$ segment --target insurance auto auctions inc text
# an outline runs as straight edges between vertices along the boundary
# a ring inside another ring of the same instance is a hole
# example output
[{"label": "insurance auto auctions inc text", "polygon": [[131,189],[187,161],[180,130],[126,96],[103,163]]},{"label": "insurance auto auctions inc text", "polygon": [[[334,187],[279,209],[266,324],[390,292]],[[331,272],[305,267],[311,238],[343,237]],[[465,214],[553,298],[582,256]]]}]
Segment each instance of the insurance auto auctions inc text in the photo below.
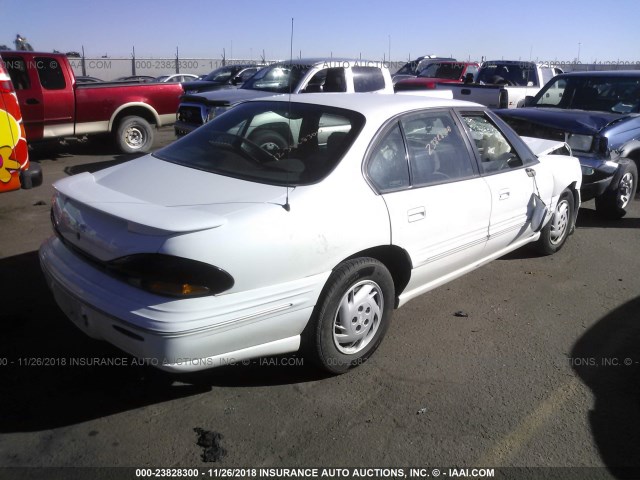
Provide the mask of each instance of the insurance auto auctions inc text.
[{"label": "insurance auto auctions inc text", "polygon": [[437,478],[441,477],[462,478],[494,478],[496,469],[488,468],[446,468],[442,469],[434,468],[270,468],[248,469],[216,468],[207,470],[210,477],[219,478],[274,478],[278,479],[295,478],[363,478],[376,479],[399,478]]}]

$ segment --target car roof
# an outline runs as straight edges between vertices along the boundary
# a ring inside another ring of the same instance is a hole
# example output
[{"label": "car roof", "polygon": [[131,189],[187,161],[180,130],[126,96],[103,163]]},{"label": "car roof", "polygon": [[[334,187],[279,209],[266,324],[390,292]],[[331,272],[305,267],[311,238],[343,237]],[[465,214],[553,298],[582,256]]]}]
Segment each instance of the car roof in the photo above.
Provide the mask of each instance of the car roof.
[{"label": "car roof", "polygon": [[467,107],[486,108],[482,105],[471,102],[422,96],[368,93],[308,93],[310,94],[279,95],[254,99],[249,101],[274,101],[285,102],[304,103],[315,104],[351,110],[361,113],[366,117],[375,116],[383,112],[385,117],[388,117],[414,110],[428,108]]},{"label": "car roof", "polygon": [[561,76],[590,77],[625,77],[640,78],[640,70],[607,70],[605,71],[588,71],[570,72],[566,72]]}]

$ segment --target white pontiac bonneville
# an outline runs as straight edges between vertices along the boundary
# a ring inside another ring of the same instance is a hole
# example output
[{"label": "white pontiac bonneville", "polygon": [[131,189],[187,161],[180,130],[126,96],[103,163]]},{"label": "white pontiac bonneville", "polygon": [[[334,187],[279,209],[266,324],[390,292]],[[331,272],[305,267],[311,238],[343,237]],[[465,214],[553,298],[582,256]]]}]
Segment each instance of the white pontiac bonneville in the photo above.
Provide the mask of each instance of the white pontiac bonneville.
[{"label": "white pontiac bonneville", "polygon": [[[580,201],[581,169],[573,156],[535,154],[520,137],[484,107],[471,103],[411,96],[325,93],[275,97],[242,103],[187,136],[157,152],[99,172],[79,174],[56,182],[51,215],[55,234],[43,244],[39,252],[43,270],[59,306],[82,331],[170,371],[193,371],[248,359],[300,350],[329,372],[340,373],[365,360],[377,348],[389,326],[392,310],[413,298],[528,243],[535,241],[545,255],[557,251],[573,230]],[[278,149],[268,139],[285,138],[288,148]],[[549,151],[549,141],[535,143],[538,152]]]}]

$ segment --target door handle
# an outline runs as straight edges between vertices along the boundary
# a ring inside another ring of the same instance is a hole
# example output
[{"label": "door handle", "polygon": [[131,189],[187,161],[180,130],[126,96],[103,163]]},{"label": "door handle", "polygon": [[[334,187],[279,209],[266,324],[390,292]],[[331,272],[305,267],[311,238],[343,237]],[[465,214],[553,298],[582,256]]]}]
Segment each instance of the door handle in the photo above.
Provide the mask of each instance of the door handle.
[{"label": "door handle", "polygon": [[509,198],[510,196],[510,192],[508,189],[504,189],[500,191],[499,192],[499,200],[505,200]]},{"label": "door handle", "polygon": [[40,103],[37,99],[33,98],[28,98],[30,99],[26,99],[25,103],[28,105],[38,105]]},{"label": "door handle", "polygon": [[408,216],[408,222],[413,222],[425,219],[426,217],[426,211],[425,207],[419,207],[408,210],[407,214]]}]

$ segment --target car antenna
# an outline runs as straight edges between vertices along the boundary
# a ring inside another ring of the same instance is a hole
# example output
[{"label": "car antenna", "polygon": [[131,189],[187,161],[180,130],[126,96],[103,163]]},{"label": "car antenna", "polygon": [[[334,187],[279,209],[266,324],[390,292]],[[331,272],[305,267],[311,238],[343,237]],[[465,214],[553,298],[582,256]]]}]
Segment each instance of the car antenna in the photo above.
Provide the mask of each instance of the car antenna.
[{"label": "car antenna", "polygon": [[[291,98],[293,85],[291,79],[291,73],[293,73],[293,35],[294,19],[292,16],[291,21],[290,51],[290,68],[291,68],[289,85],[288,112],[288,127],[290,133],[291,131]],[[289,196],[289,182],[287,182],[286,189],[286,199],[283,208],[288,212],[290,211]],[[291,146],[287,150],[287,159],[290,156]]]}]

